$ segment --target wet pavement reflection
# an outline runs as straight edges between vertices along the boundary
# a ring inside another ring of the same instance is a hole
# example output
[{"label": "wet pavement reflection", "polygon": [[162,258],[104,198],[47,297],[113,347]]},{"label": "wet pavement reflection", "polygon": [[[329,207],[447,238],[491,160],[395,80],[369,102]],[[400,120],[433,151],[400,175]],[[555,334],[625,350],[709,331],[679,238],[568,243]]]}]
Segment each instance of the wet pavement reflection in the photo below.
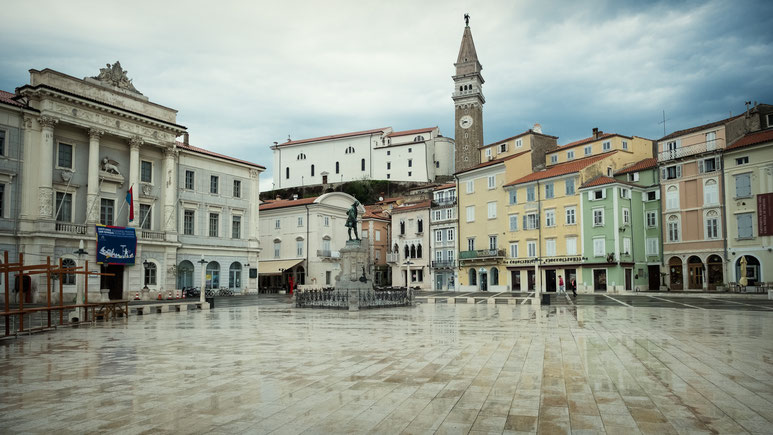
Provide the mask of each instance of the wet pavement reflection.
[{"label": "wet pavement reflection", "polygon": [[161,432],[186,433],[506,433],[529,432],[554,433],[770,433],[773,422],[773,314],[769,310],[679,309],[618,305],[536,306],[495,304],[421,304],[417,307],[351,312],[292,308],[285,296],[254,303],[235,298],[208,312],[196,311],[143,316],[24,337],[0,343],[0,432],[126,433]]}]

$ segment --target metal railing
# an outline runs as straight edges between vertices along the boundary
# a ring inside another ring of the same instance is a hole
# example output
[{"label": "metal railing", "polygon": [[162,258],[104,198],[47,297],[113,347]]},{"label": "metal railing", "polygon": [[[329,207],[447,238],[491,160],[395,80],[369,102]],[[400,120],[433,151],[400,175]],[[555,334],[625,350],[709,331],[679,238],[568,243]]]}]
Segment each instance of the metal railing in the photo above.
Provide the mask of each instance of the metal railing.
[{"label": "metal railing", "polygon": [[340,258],[340,252],[338,251],[326,250],[317,250],[317,257],[324,258]]},{"label": "metal railing", "polygon": [[54,229],[58,232],[73,234],[86,234],[86,230],[87,226],[83,225],[67,223],[61,223],[57,222]]},{"label": "metal railing", "polygon": [[453,198],[433,199],[432,204],[434,206],[439,206],[452,205],[456,203],[456,197],[451,197]]},{"label": "metal railing", "polygon": [[400,253],[387,253],[387,262],[390,263],[396,263],[400,261],[399,254]]},{"label": "metal railing", "polygon": [[441,261],[432,261],[431,266],[433,268],[453,268],[457,265],[455,260],[443,260]]},{"label": "metal railing", "polygon": [[148,240],[154,240],[163,241],[164,239],[164,232],[145,230],[140,229],[139,231],[140,237],[141,239]]},{"label": "metal railing", "polygon": [[[349,309],[349,295],[348,291],[340,291],[332,289],[299,291],[295,293],[296,307],[303,308]],[[358,308],[363,309],[371,308],[392,307],[411,306],[413,303],[413,294],[405,288],[390,288],[392,289],[374,291],[358,290]]]},{"label": "metal railing", "polygon": [[460,252],[459,258],[462,259],[489,258],[498,257],[505,257],[505,251],[500,249],[488,249],[486,250],[480,250],[464,251]]},{"label": "metal railing", "polygon": [[692,145],[681,147],[677,147],[673,149],[667,149],[658,153],[658,161],[661,162],[677,159],[693,155],[720,150],[724,148],[724,141],[721,139],[715,139],[710,141],[698,143]]}]

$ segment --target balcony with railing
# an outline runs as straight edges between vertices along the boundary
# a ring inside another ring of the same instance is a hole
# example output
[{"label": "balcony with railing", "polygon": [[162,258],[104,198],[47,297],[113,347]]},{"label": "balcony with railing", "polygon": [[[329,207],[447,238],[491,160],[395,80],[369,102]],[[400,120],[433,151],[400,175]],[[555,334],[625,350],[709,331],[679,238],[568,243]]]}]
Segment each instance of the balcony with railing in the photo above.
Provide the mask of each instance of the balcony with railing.
[{"label": "balcony with railing", "polygon": [[461,251],[459,256],[460,260],[465,259],[473,259],[494,258],[505,257],[505,251],[501,249],[488,249],[484,250]]},{"label": "balcony with railing", "polygon": [[139,238],[144,240],[159,241],[164,241],[164,232],[154,231],[142,229],[138,229]]},{"label": "balcony with railing", "polygon": [[448,206],[456,204],[456,197],[449,197],[451,198],[433,199],[431,207],[432,206],[433,207]]},{"label": "balcony with railing", "polygon": [[71,234],[83,235],[86,234],[86,230],[87,226],[85,225],[74,224],[70,223],[58,222],[55,225],[56,232]]},{"label": "balcony with railing", "polygon": [[456,267],[456,261],[454,260],[442,260],[438,261],[432,261],[431,266],[432,268],[439,269],[445,269],[452,268]]},{"label": "balcony with railing", "polygon": [[669,144],[664,144],[665,150],[658,153],[658,162],[663,162],[691,156],[720,150],[724,148],[724,140],[719,138],[708,141],[686,146],[679,146],[668,149]]},{"label": "balcony with railing", "polygon": [[317,249],[316,254],[318,258],[329,259],[339,259],[340,257],[340,252],[338,251],[326,250],[318,250]]},{"label": "balcony with railing", "polygon": [[387,256],[387,262],[390,263],[398,263],[400,260],[399,253],[393,252],[395,253],[387,253],[386,258]]}]

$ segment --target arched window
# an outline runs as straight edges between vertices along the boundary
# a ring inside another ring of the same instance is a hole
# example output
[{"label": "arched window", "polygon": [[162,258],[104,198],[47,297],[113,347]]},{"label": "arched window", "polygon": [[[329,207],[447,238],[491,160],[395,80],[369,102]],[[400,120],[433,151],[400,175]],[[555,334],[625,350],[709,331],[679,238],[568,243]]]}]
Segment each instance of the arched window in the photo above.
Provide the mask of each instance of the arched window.
[{"label": "arched window", "polygon": [[306,159],[306,155],[303,153],[299,153],[297,157],[297,160],[304,160]]},{"label": "arched window", "polygon": [[414,142],[423,142],[425,140],[423,136],[421,135],[419,135],[414,138]]},{"label": "arched window", "polygon": [[398,253],[399,253],[399,247],[396,243],[394,246],[393,252]]},{"label": "arched window", "polygon": [[337,175],[340,171],[340,167],[339,162],[336,162],[335,167],[335,172]]},{"label": "arched window", "polygon": [[497,268],[491,268],[490,273],[490,278],[491,285],[499,285],[499,273]]},{"label": "arched window", "polygon": [[346,148],[345,153],[346,154],[351,154],[355,152],[355,149],[351,146],[350,146]]},{"label": "arched window", "polygon": [[365,169],[366,163],[364,158],[362,159],[361,160],[361,170],[364,171],[365,171]]},{"label": "arched window", "polygon": [[219,281],[220,266],[218,262],[213,261],[208,263],[206,267],[206,288],[218,288],[220,284]]},{"label": "arched window", "polygon": [[[63,285],[76,285],[76,276],[73,272],[73,274],[62,274]],[[62,260],[62,268],[76,268],[76,262],[72,259],[66,258]]]},{"label": "arched window", "polygon": [[242,272],[242,265],[238,262],[234,262],[230,265],[229,272],[229,288],[241,288]]},{"label": "arched window", "polygon": [[463,91],[463,86],[460,86],[459,90],[460,92]]},{"label": "arched window", "polygon": [[290,173],[290,168],[288,167],[286,167],[286,179],[289,179]]},{"label": "arched window", "polygon": [[188,287],[193,287],[193,279],[194,267],[191,261],[185,260],[178,265],[177,270],[177,279],[178,283],[177,285],[178,289],[182,289]]},{"label": "arched window", "polygon": [[669,242],[678,242],[680,239],[680,226],[679,217],[675,215],[670,215],[667,220],[667,234]]},{"label": "arched window", "polygon": [[471,286],[477,285],[477,273],[475,269],[474,268],[470,268],[469,271],[468,276],[469,274],[469,285],[473,285]]},{"label": "arched window", "polygon": [[311,176],[314,176],[315,174],[315,167],[313,163],[310,168]]},{"label": "arched window", "polygon": [[410,258],[410,249],[408,245],[405,245],[404,250],[405,257],[406,259]]},{"label": "arched window", "polygon": [[411,245],[410,250],[410,257],[412,258],[416,258],[416,249],[415,245]]},{"label": "arched window", "polygon": [[423,219],[419,218],[417,220],[417,233],[423,233]]},{"label": "arched window", "polygon": [[704,204],[718,204],[719,202],[718,185],[717,181],[713,179],[710,179],[705,182],[703,191],[704,195]]},{"label": "arched window", "polygon": [[422,245],[420,244],[418,244],[417,249],[417,258],[422,258]]},{"label": "arched window", "polygon": [[149,262],[145,268],[144,273],[144,286],[154,285],[153,286],[157,284],[157,265],[153,262]]}]

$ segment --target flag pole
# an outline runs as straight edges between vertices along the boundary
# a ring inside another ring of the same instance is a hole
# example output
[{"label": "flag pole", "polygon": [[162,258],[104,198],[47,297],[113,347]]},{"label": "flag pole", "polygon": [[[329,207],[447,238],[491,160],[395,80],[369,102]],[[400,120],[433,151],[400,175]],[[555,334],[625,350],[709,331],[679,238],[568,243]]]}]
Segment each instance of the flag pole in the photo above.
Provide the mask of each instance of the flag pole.
[{"label": "flag pole", "polygon": [[[126,204],[126,200],[124,198],[124,202],[123,200],[121,207],[116,215],[116,222],[118,219],[123,209]],[[130,191],[132,191],[132,203],[133,201],[133,193],[132,189],[133,187],[133,183],[127,191],[127,195],[129,192]],[[128,223],[129,222],[127,218],[127,225]]]}]

